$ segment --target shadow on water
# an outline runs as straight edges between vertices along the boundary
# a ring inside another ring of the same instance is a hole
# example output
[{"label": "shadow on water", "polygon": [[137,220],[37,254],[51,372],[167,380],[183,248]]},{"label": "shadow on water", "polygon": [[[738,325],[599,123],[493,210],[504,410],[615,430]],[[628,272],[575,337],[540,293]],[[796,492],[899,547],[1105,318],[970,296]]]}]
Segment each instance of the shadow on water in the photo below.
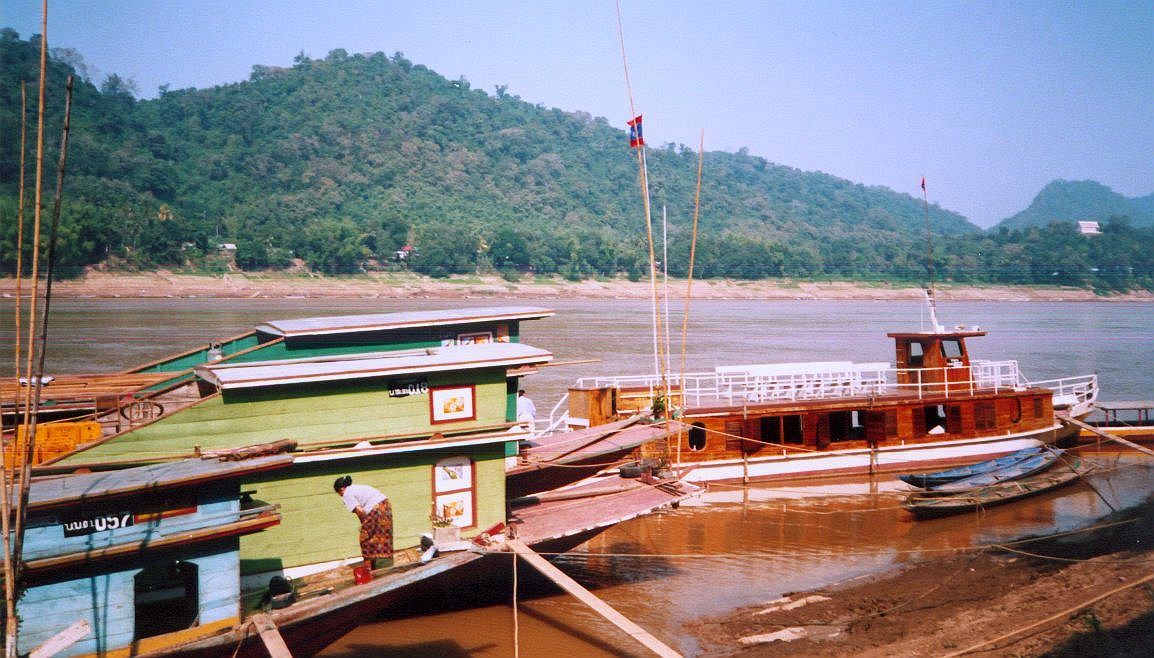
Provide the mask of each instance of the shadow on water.
[{"label": "shadow on water", "polygon": [[445,640],[390,645],[381,643],[363,644],[346,644],[340,651],[325,653],[331,658],[348,658],[372,655],[381,658],[464,658],[475,655],[479,651],[491,649],[491,645],[467,648],[462,646],[457,641]]},{"label": "shadow on water", "polygon": [[1154,541],[1154,496],[1150,496],[1140,504],[1122,509],[1093,521],[1089,529],[1064,535],[1053,536],[1027,537],[1015,542],[1015,546],[1049,558],[1059,558],[1065,560],[1085,560],[1107,554],[1130,550],[1148,550]]},{"label": "shadow on water", "polygon": [[[467,587],[445,586],[435,589],[427,589],[419,600],[406,602],[405,606],[395,606],[374,617],[374,621],[380,622],[404,619],[445,612],[460,612],[488,606],[505,606],[511,603],[515,592],[518,601],[527,602],[562,595],[563,591],[558,585],[522,560],[518,560],[515,584],[511,568],[491,564],[484,573],[472,576]],[[549,557],[554,564],[585,588],[592,591],[624,584],[658,580],[676,575],[677,569],[666,558],[659,556],[640,556],[641,547],[634,542],[617,542],[606,545],[606,553],[568,553]]]}]

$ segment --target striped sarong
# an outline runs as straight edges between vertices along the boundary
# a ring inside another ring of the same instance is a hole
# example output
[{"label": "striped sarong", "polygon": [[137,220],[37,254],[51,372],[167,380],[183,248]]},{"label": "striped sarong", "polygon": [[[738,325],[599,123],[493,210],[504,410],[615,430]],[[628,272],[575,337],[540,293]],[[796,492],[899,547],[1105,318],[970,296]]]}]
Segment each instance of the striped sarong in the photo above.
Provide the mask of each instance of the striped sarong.
[{"label": "striped sarong", "polygon": [[363,559],[381,559],[393,557],[393,521],[390,501],[384,500],[366,514],[362,522],[359,537],[362,555]]}]

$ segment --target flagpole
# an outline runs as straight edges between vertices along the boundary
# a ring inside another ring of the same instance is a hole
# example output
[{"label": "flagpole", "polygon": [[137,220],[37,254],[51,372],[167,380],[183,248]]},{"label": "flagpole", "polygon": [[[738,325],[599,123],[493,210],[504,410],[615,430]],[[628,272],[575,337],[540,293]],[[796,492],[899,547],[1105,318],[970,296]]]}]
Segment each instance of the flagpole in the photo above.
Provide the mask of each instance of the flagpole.
[{"label": "flagpole", "polygon": [[635,140],[631,140],[631,145],[637,148],[643,199],[645,223],[649,255],[650,282],[653,318],[652,322],[655,370],[659,378],[659,390],[658,395],[667,406],[666,393],[667,385],[660,337],[662,329],[658,309],[658,298],[654,240],[651,213],[651,204],[647,173],[647,163],[642,128],[642,118],[636,111],[632,91],[627,58],[624,43],[623,28],[621,16],[620,0],[616,3],[619,40],[630,109],[630,117],[631,137],[636,136]]},{"label": "flagpole", "polygon": [[938,322],[936,311],[936,300],[935,279],[933,261],[933,249],[932,234],[928,212],[928,196],[924,174],[921,181],[921,186],[923,194],[924,217],[927,236],[927,265],[929,284],[928,296],[929,304],[930,321],[934,332],[941,332],[943,329]]}]

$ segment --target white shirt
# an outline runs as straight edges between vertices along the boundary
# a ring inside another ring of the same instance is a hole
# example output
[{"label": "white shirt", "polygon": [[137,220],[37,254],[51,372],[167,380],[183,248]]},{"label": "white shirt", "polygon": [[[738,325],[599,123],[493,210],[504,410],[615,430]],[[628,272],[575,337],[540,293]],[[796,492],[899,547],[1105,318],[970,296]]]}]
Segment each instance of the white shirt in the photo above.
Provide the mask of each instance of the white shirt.
[{"label": "white shirt", "polygon": [[526,396],[519,396],[517,400],[517,419],[534,418],[536,414],[536,410],[534,402]]},{"label": "white shirt", "polygon": [[359,484],[352,484],[345,488],[342,498],[349,512],[353,512],[358,506],[365,512],[369,512],[379,504],[388,499],[383,493],[371,486]]}]

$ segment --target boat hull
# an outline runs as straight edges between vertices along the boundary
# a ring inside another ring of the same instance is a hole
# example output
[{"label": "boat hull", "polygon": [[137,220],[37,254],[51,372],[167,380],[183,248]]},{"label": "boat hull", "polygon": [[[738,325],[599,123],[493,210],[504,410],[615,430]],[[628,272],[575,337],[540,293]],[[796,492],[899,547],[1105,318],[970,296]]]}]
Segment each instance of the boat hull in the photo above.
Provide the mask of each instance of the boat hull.
[{"label": "boat hull", "polygon": [[842,450],[830,449],[805,453],[787,452],[783,454],[701,462],[682,462],[680,467],[684,480],[691,482],[752,482],[849,475],[890,473],[949,466],[995,457],[1038,445],[1060,441],[1069,431],[1056,424],[1048,429],[1006,436],[882,446],[874,450],[859,448]]},{"label": "boat hull", "polygon": [[1071,484],[1080,478],[1085,473],[1077,466],[1073,466],[1054,472],[1054,471],[944,496],[934,496],[932,492],[914,494],[902,505],[917,518],[933,518],[981,510],[986,508],[1009,503],[1046,493]]}]

